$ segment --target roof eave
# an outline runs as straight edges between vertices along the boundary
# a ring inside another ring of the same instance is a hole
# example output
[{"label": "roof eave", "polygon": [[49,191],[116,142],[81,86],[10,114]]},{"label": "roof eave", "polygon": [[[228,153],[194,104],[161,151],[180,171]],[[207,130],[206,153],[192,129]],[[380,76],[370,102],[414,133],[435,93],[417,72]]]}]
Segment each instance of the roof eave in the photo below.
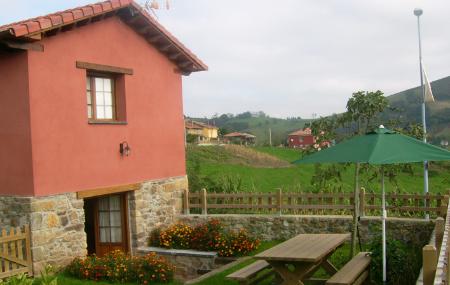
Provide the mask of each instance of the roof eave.
[{"label": "roof eave", "polygon": [[[39,41],[43,34],[56,30],[58,31],[66,26],[75,26],[84,22],[89,22],[90,18],[105,17],[106,14],[117,15],[163,54],[177,66],[177,71],[183,75],[188,75],[193,72],[206,71],[209,67],[198,58],[186,47],[142,8],[140,5],[131,0],[110,0],[55,13],[23,21],[14,23],[0,27],[0,41]],[[145,34],[138,32],[146,28],[138,25],[142,19],[150,30],[151,28],[159,38],[157,41],[147,38]],[[70,22],[63,19],[63,14],[71,14]],[[61,17],[60,21],[56,24],[53,17],[57,17]],[[92,9],[92,13],[84,13],[85,9]],[[139,18],[136,26],[134,23],[135,17]],[[83,11],[75,16],[77,11]],[[46,21],[46,26],[41,24]]]}]

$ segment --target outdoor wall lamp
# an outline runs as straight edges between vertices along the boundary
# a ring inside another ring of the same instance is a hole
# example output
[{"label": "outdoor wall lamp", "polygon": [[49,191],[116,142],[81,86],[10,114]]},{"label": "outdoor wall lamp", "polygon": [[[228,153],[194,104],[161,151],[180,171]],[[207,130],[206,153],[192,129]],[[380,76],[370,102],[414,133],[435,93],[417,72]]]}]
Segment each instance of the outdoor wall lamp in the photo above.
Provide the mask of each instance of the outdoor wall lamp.
[{"label": "outdoor wall lamp", "polygon": [[120,149],[119,149],[121,156],[129,156],[131,152],[131,148],[129,147],[128,142],[124,141],[120,143]]}]

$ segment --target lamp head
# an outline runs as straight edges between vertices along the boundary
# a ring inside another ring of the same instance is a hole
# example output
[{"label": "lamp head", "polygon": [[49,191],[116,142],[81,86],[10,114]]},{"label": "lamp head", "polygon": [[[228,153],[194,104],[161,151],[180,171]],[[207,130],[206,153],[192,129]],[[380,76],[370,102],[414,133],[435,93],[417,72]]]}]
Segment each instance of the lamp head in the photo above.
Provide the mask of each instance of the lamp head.
[{"label": "lamp head", "polygon": [[422,15],[423,14],[423,10],[419,8],[415,8],[414,11],[414,15],[418,17]]}]

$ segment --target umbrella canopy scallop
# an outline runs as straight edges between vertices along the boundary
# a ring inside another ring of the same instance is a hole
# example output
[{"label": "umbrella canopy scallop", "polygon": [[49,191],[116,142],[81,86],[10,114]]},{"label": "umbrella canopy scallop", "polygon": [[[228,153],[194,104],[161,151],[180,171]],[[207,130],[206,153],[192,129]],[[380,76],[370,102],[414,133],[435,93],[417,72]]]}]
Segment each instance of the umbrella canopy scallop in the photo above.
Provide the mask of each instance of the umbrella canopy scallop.
[{"label": "umbrella canopy scallop", "polygon": [[349,162],[375,164],[375,165],[418,162],[429,161],[441,161],[450,160],[450,151],[428,144],[416,139],[385,128],[381,126],[378,129],[365,135],[357,136],[331,147],[307,156],[294,162],[296,164],[321,163],[345,163]]}]

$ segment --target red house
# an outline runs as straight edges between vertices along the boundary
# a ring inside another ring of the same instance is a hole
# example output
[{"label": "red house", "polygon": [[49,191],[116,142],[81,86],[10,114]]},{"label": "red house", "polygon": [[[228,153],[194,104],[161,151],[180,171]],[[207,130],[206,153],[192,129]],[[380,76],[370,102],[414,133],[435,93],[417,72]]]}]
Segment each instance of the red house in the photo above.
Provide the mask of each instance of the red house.
[{"label": "red house", "polygon": [[290,148],[304,148],[314,144],[315,142],[314,137],[311,132],[311,128],[305,128],[304,130],[300,130],[293,132],[289,134],[288,135],[287,143]]},{"label": "red house", "polygon": [[116,248],[133,252],[140,246],[146,245],[150,231],[160,223],[171,222],[181,210],[181,194],[188,188],[185,167],[184,128],[182,97],[182,75],[207,70],[207,66],[137,4],[131,0],[110,0],[15,23],[0,27],[0,142],[0,227],[29,224],[31,228],[32,250],[34,269],[38,271],[49,261],[63,265],[74,257],[93,253],[102,254]]}]

